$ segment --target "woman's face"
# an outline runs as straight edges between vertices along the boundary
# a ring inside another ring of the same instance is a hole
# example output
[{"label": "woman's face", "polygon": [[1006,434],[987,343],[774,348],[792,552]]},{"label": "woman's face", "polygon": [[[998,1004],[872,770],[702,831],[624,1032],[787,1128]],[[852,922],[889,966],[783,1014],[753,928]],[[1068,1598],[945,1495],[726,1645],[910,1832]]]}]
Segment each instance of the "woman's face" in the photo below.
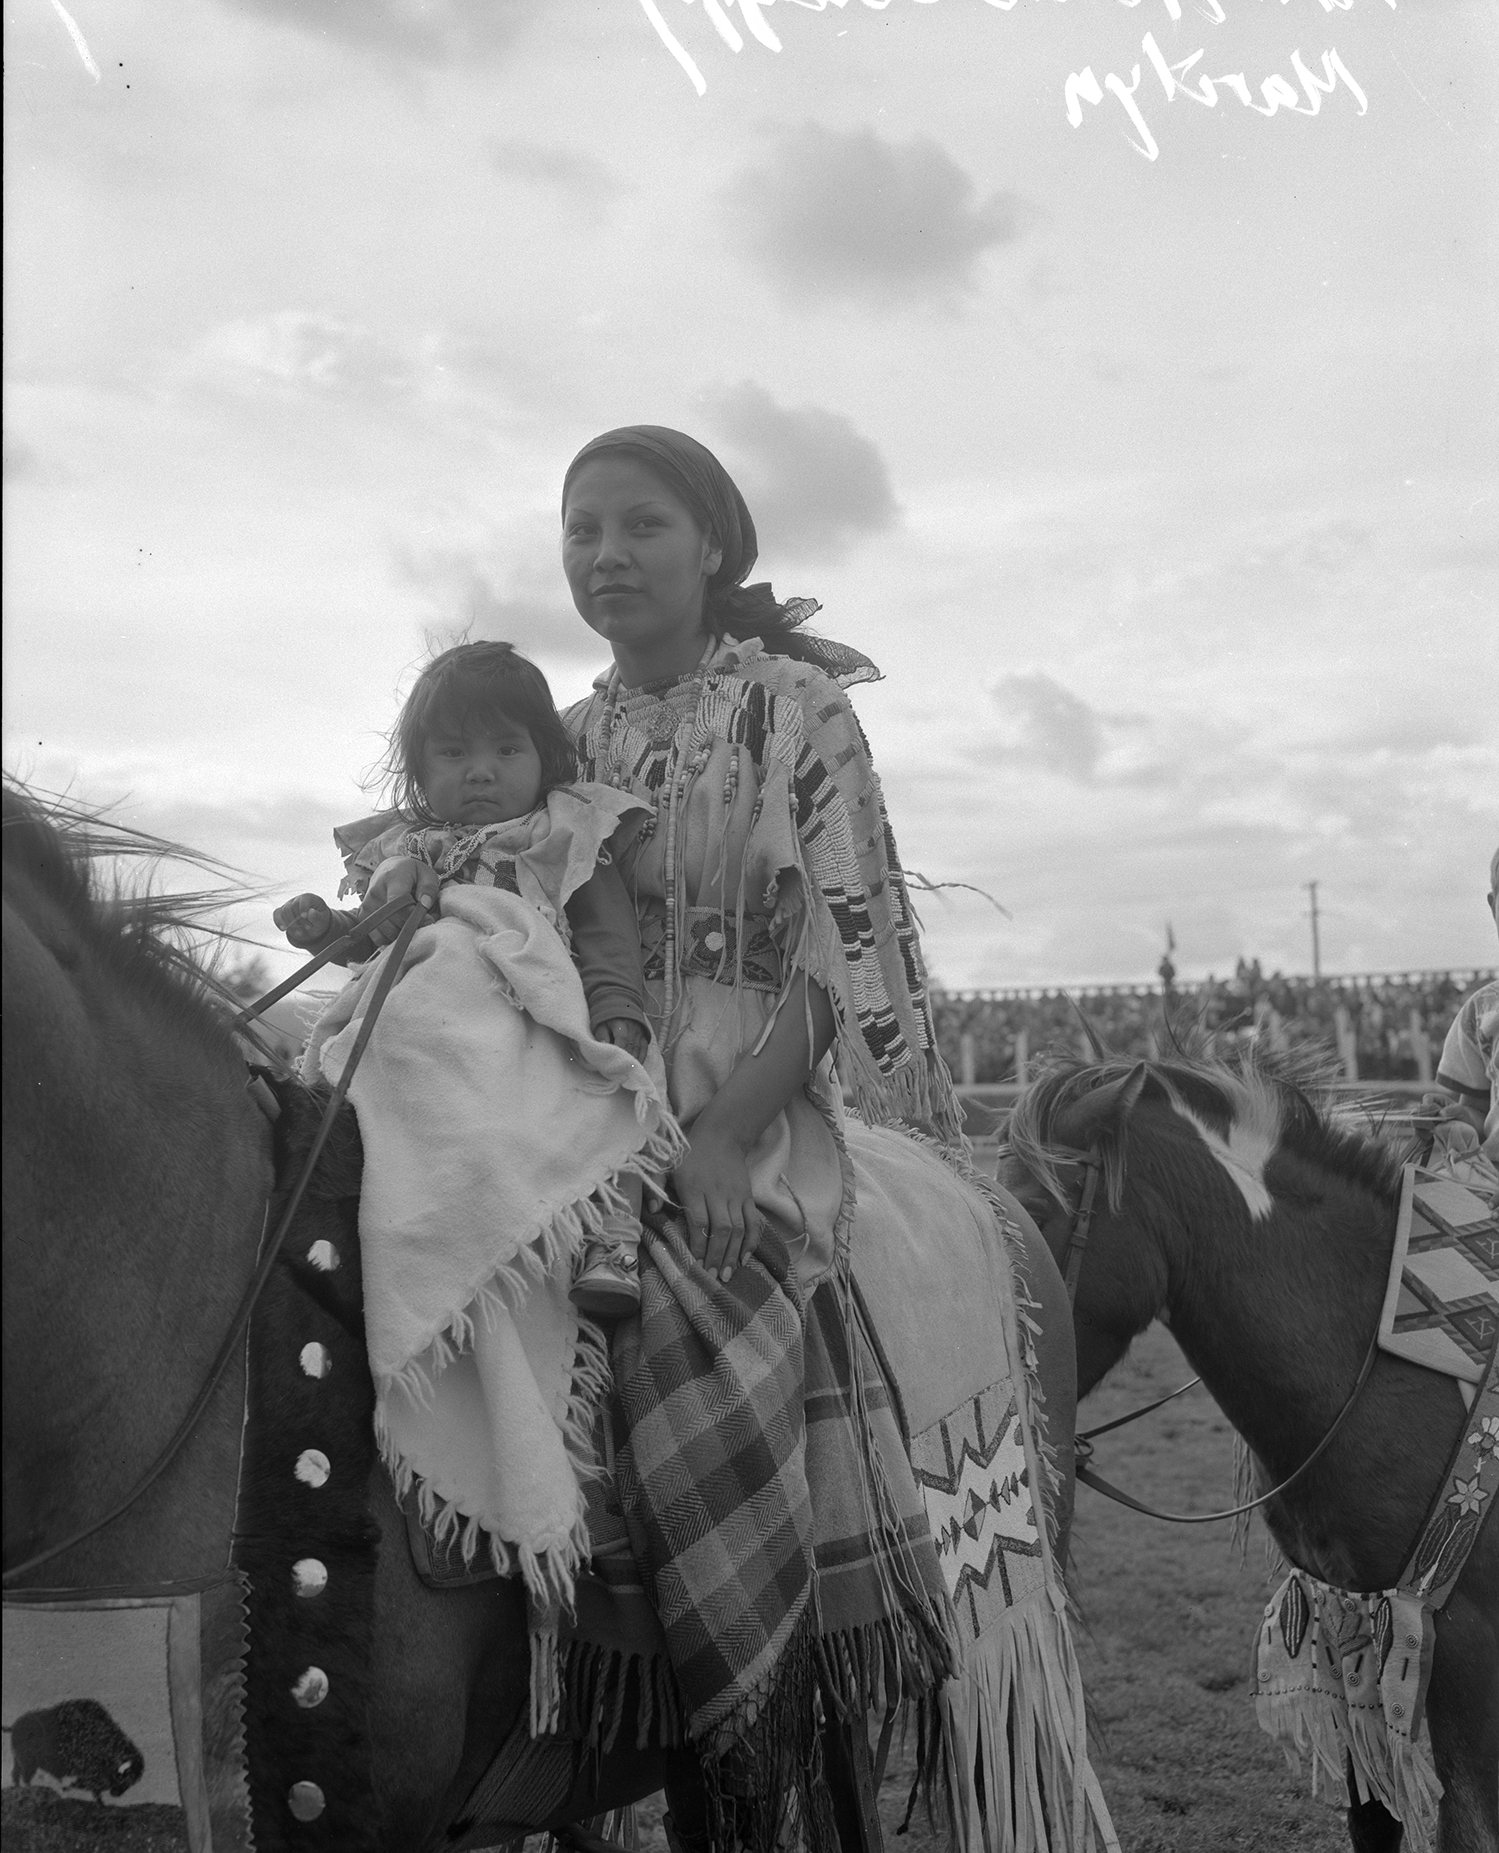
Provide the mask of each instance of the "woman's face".
[{"label": "woman's face", "polygon": [[722,562],[722,551],[678,496],[643,463],[625,453],[602,453],[580,466],[569,487],[563,521],[563,563],[575,604],[585,622],[609,642],[622,668],[633,666],[662,674],[678,670],[682,653],[701,649],[705,587]]}]

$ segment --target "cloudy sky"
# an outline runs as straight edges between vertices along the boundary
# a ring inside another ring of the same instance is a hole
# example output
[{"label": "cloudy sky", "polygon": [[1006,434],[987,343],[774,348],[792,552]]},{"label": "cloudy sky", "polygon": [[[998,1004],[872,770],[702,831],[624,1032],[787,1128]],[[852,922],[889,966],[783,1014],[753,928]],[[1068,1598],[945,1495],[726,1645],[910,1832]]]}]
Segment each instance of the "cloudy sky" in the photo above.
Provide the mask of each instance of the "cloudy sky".
[{"label": "cloudy sky", "polygon": [[[1499,836],[1499,434],[1494,366],[1499,25],[1478,0],[446,0],[70,0],[6,4],[6,765],[223,856],[279,897],[336,881],[329,828],[370,808],[360,788],[415,662],[463,626],[525,646],[570,700],[602,665],[559,572],[556,495],[567,460],[594,431],[634,419],[684,426],[716,448],[746,490],[776,588],[822,600],[821,627],[871,653],[887,679],[857,693],[908,866],[997,896],[1012,918],[963,890],[924,902],[931,964],[951,986],[1149,977],[1169,918],[1187,974],[1229,969],[1239,954],[1307,970],[1306,882],[1320,882],[1325,967],[1342,971],[1494,961],[1482,876]],[[242,917],[268,935],[269,900]]]}]

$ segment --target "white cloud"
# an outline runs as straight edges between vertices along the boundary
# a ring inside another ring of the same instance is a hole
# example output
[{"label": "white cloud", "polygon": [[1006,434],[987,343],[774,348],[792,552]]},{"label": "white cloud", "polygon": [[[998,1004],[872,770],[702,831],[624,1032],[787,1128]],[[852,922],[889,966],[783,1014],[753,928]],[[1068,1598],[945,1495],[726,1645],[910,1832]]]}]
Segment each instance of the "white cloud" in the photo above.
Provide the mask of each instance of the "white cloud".
[{"label": "white cloud", "polygon": [[445,646],[462,638],[507,640],[528,653],[597,660],[603,648],[566,601],[531,589],[502,591],[492,569],[478,551],[456,547],[420,553],[398,553],[396,568],[401,580],[422,590],[433,606],[432,638]]},{"label": "white cloud", "polygon": [[222,0],[231,10],[290,26],[316,37],[342,41],[352,46],[410,57],[433,63],[493,55],[508,48],[523,28],[529,9],[521,0]]},{"label": "white cloud", "polygon": [[214,329],[198,343],[187,361],[188,374],[240,393],[377,401],[406,391],[417,373],[412,360],[362,326],[336,317],[288,309],[261,318],[231,321]]},{"label": "white cloud", "polygon": [[840,131],[809,123],[782,136],[765,165],[744,169],[728,188],[729,210],[742,220],[747,247],[783,291],[805,306],[826,295],[853,296],[880,304],[961,294],[976,285],[978,261],[985,252],[1016,241],[1026,212],[1017,196],[997,191],[980,198],[974,180],[938,143],[923,135],[902,143],[884,140],[872,129]]},{"label": "white cloud", "polygon": [[492,167],[502,177],[549,188],[591,211],[595,217],[601,217],[606,206],[625,189],[604,161],[582,151],[521,139],[491,140],[487,150]]},{"label": "white cloud", "polygon": [[3,442],[3,477],[6,482],[19,483],[39,483],[47,480],[49,473],[35,447],[15,434],[6,431]]},{"label": "white cloud", "polygon": [[894,527],[899,515],[886,464],[876,445],[859,432],[850,418],[815,405],[782,406],[762,386],[746,381],[707,394],[709,414],[716,433],[721,433],[763,544],[773,543],[776,553],[821,560],[839,558],[853,541]]},{"label": "white cloud", "polygon": [[975,752],[979,760],[1022,765],[1048,772],[1081,785],[1108,784],[1150,785],[1168,781],[1172,774],[1155,747],[1149,722],[1143,715],[1101,712],[1048,673],[1035,671],[1006,673],[993,689],[994,725],[985,728]]}]

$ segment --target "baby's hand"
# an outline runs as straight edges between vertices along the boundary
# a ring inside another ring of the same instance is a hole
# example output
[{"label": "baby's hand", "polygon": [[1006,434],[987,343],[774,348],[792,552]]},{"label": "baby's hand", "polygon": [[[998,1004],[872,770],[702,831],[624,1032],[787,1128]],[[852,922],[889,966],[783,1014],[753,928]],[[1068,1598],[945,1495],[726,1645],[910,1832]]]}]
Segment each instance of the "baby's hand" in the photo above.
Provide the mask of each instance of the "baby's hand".
[{"label": "baby's hand", "polygon": [[648,1033],[644,1027],[632,1019],[611,1019],[594,1026],[594,1034],[599,1040],[611,1043],[624,1051],[643,1064],[649,1043]]},{"label": "baby's hand", "polygon": [[[360,916],[364,920],[389,903],[408,896],[413,904],[422,896],[430,897],[434,917],[440,884],[434,869],[413,857],[394,857],[381,863],[370,882],[362,901]],[[408,917],[408,912],[399,912],[367,935],[374,944],[382,945],[394,941]]]},{"label": "baby's hand", "polygon": [[1416,1118],[1423,1121],[1443,1123],[1456,1122],[1469,1124],[1482,1136],[1486,1122],[1486,1109],[1477,1102],[1443,1093],[1430,1092],[1423,1096]]},{"label": "baby's hand", "polygon": [[272,923],[284,933],[290,944],[301,949],[317,950],[333,930],[334,923],[332,909],[317,895],[304,892],[274,911]]}]

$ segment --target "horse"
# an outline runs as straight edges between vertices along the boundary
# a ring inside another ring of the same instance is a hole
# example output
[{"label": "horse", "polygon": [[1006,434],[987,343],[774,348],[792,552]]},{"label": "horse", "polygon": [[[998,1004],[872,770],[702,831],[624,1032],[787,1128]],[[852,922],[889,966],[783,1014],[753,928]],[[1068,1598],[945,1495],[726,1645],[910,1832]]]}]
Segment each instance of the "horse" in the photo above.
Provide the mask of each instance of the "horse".
[{"label": "horse", "polygon": [[[1153,1319],[1160,1317],[1257,1461],[1264,1484],[1275,1487],[1308,1459],[1350,1401],[1380,1318],[1400,1207],[1401,1153],[1340,1116],[1312,1077],[1251,1051],[1234,1066],[1196,1053],[1175,1061],[1060,1063],[1017,1101],[999,1171],[1061,1261],[1085,1190],[1083,1160],[1096,1154],[1105,1179],[1076,1279],[1074,1309],[1080,1397],[1096,1385]],[[1337,1433],[1308,1470],[1261,1508],[1283,1556],[1321,1581],[1358,1592],[1393,1587],[1419,1533],[1467,1414],[1455,1381],[1380,1351]],[[1438,1613],[1427,1709],[1433,1763],[1443,1786],[1439,1818],[1440,1853],[1494,1853],[1499,1839],[1499,1528],[1485,1525],[1446,1606]],[[1399,1847],[1402,1828],[1377,1800],[1355,1802],[1348,1823],[1355,1846],[1369,1853]]]},{"label": "horse", "polygon": [[[203,896],[179,905],[169,897],[112,895],[97,863],[122,854],[186,853],[8,788],[3,797],[4,1012],[3,1106],[10,1156],[4,1178],[4,1560],[22,1566],[125,1502],[192,1405],[254,1274],[275,1175],[273,1132],[208,971],[182,935],[202,922]],[[500,1746],[523,1724],[529,1700],[527,1613],[519,1578],[435,1591],[416,1574],[402,1508],[373,1448],[361,1500],[373,1533],[372,1613],[362,1720],[368,1789],[359,1844],[379,1852],[438,1846]],[[140,1588],[223,1576],[234,1538],[246,1368],[243,1344],[166,1471],[105,1525],[14,1577],[20,1591]],[[616,1750],[582,1761],[571,1793],[524,1826],[541,1831],[591,1819],[664,1789],[684,1845],[702,1844],[706,1794],[691,1749],[637,1749],[628,1706]],[[1036,1359],[1061,1481],[1055,1511],[1061,1563],[1071,1510],[1074,1358],[1066,1298],[1051,1258],[1033,1231],[1028,1285],[1041,1310]],[[861,1778],[845,1738],[830,1730],[825,1747],[835,1827],[849,1853],[868,1843],[868,1814],[854,1793]],[[358,1252],[353,1206],[333,1193],[309,1197],[310,1232]],[[298,1282],[275,1273],[265,1294],[299,1292]]]}]

